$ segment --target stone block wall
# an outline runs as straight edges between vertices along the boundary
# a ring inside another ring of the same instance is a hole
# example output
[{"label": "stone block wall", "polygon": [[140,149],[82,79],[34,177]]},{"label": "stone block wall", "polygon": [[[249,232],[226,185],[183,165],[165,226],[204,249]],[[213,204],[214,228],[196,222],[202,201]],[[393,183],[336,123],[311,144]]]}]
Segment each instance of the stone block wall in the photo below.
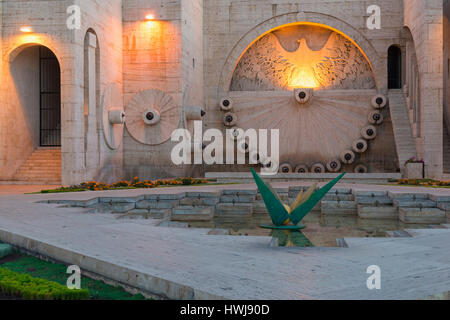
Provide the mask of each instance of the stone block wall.
[{"label": "stone block wall", "polygon": [[421,135],[416,140],[419,157],[424,158],[426,165],[426,176],[430,178],[438,178],[442,176],[443,168],[443,93],[443,63],[444,59],[443,52],[443,1],[437,0],[404,0],[404,14],[405,24],[410,30],[414,40],[418,63],[421,95],[420,102],[421,108],[419,121],[421,128]]}]

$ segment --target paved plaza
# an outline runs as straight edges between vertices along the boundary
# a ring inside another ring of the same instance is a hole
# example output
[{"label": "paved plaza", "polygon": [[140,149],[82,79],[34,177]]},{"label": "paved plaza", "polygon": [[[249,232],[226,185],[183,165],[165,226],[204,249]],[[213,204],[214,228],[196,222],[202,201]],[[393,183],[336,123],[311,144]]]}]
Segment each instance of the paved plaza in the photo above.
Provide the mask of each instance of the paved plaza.
[{"label": "paved plaza", "polygon": [[[174,194],[188,191],[192,192],[211,191],[222,189],[256,189],[255,185],[240,185],[175,188],[40,195],[35,194],[23,195],[23,191],[35,191],[36,187],[0,187],[0,240],[67,264],[77,264],[84,270],[164,298],[179,299],[421,299],[450,291],[450,229],[429,229],[409,231],[413,237],[403,238],[384,238],[344,239],[349,248],[290,248],[270,247],[271,237],[248,237],[208,235],[209,229],[170,228],[157,226],[159,220],[121,220],[110,214],[88,214],[84,208],[62,208],[57,204],[39,203],[48,200],[85,200],[97,197],[127,197],[148,194]],[[424,192],[450,196],[450,190],[360,185],[352,185],[353,189],[364,190],[389,189],[394,192]],[[366,283],[368,277],[367,268],[372,265],[380,266],[382,273],[382,290],[368,290]],[[279,188],[288,186],[282,183],[274,186]],[[338,185],[343,189],[349,185]]]}]

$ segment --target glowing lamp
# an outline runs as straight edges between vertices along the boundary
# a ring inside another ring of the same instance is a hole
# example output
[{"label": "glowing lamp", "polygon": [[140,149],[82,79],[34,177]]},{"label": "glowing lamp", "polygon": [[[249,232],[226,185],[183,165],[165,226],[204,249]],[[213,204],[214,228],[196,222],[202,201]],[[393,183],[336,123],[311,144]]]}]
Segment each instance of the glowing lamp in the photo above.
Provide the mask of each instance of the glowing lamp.
[{"label": "glowing lamp", "polygon": [[20,31],[24,33],[29,33],[33,32],[32,28],[28,26],[24,26],[20,28]]},{"label": "glowing lamp", "polygon": [[147,14],[145,17],[146,20],[149,21],[154,21],[156,19],[154,14]]}]

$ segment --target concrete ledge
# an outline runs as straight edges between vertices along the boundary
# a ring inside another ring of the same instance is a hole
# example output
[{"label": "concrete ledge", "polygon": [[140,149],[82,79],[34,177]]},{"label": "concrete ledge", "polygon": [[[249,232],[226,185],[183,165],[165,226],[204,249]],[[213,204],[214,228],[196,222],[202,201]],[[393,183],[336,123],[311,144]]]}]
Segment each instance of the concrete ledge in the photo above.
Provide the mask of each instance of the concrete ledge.
[{"label": "concrete ledge", "polygon": [[391,206],[368,206],[358,205],[358,216],[362,219],[398,219],[399,215],[397,208],[395,208]]},{"label": "concrete ledge", "polygon": [[445,223],[447,219],[446,220],[446,215],[445,211],[435,208],[400,208],[399,213],[400,221],[407,223],[413,224],[415,223],[420,224],[424,223],[437,224]]},{"label": "concrete ledge", "polygon": [[0,238],[4,241],[20,249],[44,256],[59,262],[69,265],[78,265],[81,269],[93,274],[99,275],[117,282],[163,298],[178,300],[223,300],[224,298],[198,290],[188,286],[180,284],[119,265],[115,264],[92,257],[70,250],[58,247],[20,235],[5,231],[0,229]]},{"label": "concrete ledge", "polygon": [[[391,180],[398,179],[402,177],[400,173],[379,173],[357,174],[349,173],[340,181],[343,183],[379,184],[387,183]],[[322,182],[327,182],[337,177],[338,174],[334,173],[317,174],[313,173],[300,174],[293,173],[289,174],[278,174],[270,176],[261,176],[266,180],[273,182],[309,181]],[[232,172],[228,173],[218,172],[210,172],[205,174],[207,179],[216,179],[218,183],[253,183],[254,181],[251,173],[241,172]]]}]

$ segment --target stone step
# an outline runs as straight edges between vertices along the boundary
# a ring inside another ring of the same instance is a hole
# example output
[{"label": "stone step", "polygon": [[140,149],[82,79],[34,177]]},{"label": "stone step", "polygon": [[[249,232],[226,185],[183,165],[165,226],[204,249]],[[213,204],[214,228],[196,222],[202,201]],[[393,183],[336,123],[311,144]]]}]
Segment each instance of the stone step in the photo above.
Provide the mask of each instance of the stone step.
[{"label": "stone step", "polygon": [[214,207],[205,207],[183,206],[173,208],[171,218],[172,221],[210,221],[214,216]]},{"label": "stone step", "polygon": [[429,195],[425,193],[398,193],[390,192],[389,191],[388,196],[393,199],[404,200],[429,200]]},{"label": "stone step", "polygon": [[179,200],[163,200],[159,201],[151,200],[142,200],[137,202],[136,201],[135,207],[136,205],[136,209],[171,209],[176,207],[179,206],[180,202]]},{"label": "stone step", "polygon": [[397,230],[399,231],[387,231],[386,234],[387,237],[396,238],[408,238],[413,237],[407,231],[401,230]]},{"label": "stone step", "polygon": [[376,196],[378,197],[357,197],[355,201],[358,204],[366,206],[375,206],[373,207],[380,206],[392,206],[393,204],[393,200],[387,197],[380,197]]},{"label": "stone step", "polygon": [[447,217],[445,211],[437,208],[400,208],[399,213],[400,221],[405,223],[418,224],[439,224],[447,222]]},{"label": "stone step", "polygon": [[241,203],[237,204],[229,203],[220,203],[216,205],[216,216],[219,217],[251,217],[253,212],[253,204],[247,203]]},{"label": "stone step", "polygon": [[31,183],[38,183],[49,182],[59,184],[61,180],[61,152],[60,147],[56,149],[37,149],[17,171],[14,176],[13,180],[28,181]]},{"label": "stone step", "polygon": [[370,197],[386,197],[388,196],[388,192],[386,191],[354,191],[353,194],[356,197],[354,198],[365,197],[363,198]]},{"label": "stone step", "polygon": [[255,196],[257,195],[257,191],[255,190],[223,190],[222,193],[223,196]]},{"label": "stone step", "polygon": [[223,203],[251,203],[255,202],[256,198],[256,195],[225,195],[221,197],[220,198],[220,202]]},{"label": "stone step", "polygon": [[418,200],[398,199],[394,199],[393,203],[395,208],[437,208],[437,203],[431,200],[424,200],[426,199]]},{"label": "stone step", "polygon": [[148,210],[144,209],[134,209],[129,211],[125,214],[117,218],[122,219],[129,219],[133,220],[146,219],[166,219],[170,217],[172,213],[172,209],[152,209]]},{"label": "stone step", "polygon": [[185,206],[210,206],[214,207],[218,204],[220,200],[219,197],[209,198],[195,198],[188,197],[181,199],[179,202],[180,205]]},{"label": "stone step", "polygon": [[322,214],[327,215],[356,215],[357,213],[357,206],[355,202],[353,201],[322,201],[321,204],[321,210]]},{"label": "stone step", "polygon": [[372,206],[358,205],[357,208],[357,212],[358,216],[362,219],[398,219],[399,215],[398,209],[394,207],[390,206]]},{"label": "stone step", "polygon": [[323,201],[354,201],[354,196],[351,194],[332,194],[328,193],[323,199]]}]

